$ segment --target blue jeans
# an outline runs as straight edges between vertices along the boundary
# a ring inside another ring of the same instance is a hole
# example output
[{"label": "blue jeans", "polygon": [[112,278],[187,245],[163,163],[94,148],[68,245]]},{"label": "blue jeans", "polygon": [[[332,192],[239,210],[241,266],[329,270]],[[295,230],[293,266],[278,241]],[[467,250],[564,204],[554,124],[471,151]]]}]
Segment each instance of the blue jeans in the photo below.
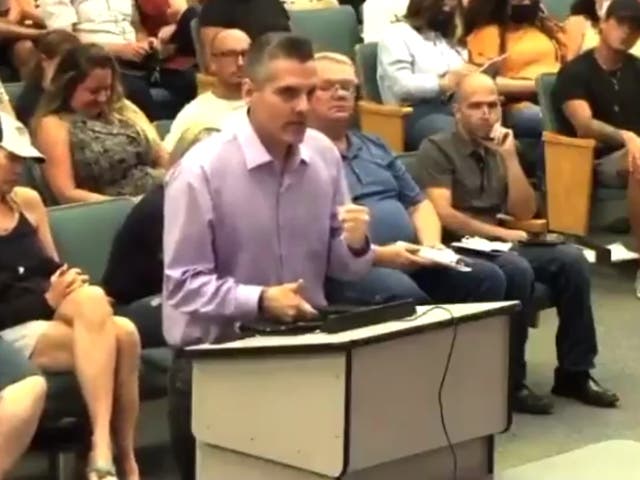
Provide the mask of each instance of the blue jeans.
[{"label": "blue jeans", "polygon": [[541,139],[543,130],[541,109],[538,105],[532,104],[527,104],[526,106],[522,106],[510,108],[506,108],[504,114],[504,125],[513,130],[515,137],[520,138],[537,139]]},{"label": "blue jeans", "polygon": [[544,148],[542,140],[542,133],[543,129],[542,120],[542,113],[540,107],[534,104],[527,104],[527,106],[523,106],[516,108],[506,108],[504,114],[504,125],[513,130],[515,138],[519,141],[520,147],[520,159],[526,175],[535,177],[540,188],[544,187]]},{"label": "blue jeans", "polygon": [[522,246],[516,251],[493,257],[492,262],[501,269],[507,279],[506,300],[520,300],[523,309],[514,316],[512,326],[511,361],[512,385],[516,388],[524,384],[526,376],[526,364],[525,355],[529,321],[533,313],[533,298],[534,282],[539,282],[547,286],[553,295],[552,300],[557,309],[559,322],[556,338],[556,346],[558,367],[564,371],[582,372],[592,370],[597,352],[597,341],[591,302],[589,266],[581,251],[577,247],[569,245],[557,246]]},{"label": "blue jeans", "polygon": [[413,151],[417,150],[424,139],[437,133],[442,132],[451,132],[455,130],[455,122],[452,110],[450,105],[439,99],[435,100],[422,102],[412,105],[413,110],[412,114],[407,117],[405,126],[406,138],[405,142],[407,151]]},{"label": "blue jeans", "polygon": [[404,300],[413,300],[416,304],[481,302],[488,301],[499,301],[504,299],[506,284],[505,277],[497,267],[488,262],[480,260],[471,260],[472,272],[461,272],[446,268],[425,268],[409,273],[394,269],[375,267],[360,281],[342,281],[328,278],[325,287],[328,303],[357,304],[373,304]]}]

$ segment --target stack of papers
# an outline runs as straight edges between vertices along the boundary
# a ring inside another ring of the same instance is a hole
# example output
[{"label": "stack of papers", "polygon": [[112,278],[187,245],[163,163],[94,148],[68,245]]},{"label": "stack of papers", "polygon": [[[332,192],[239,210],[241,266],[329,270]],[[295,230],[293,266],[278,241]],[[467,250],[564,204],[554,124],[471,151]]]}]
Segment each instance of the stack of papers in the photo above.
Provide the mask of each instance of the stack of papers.
[{"label": "stack of papers", "polygon": [[422,247],[418,255],[423,258],[449,268],[453,268],[455,270],[467,272],[472,270],[464,263],[464,259],[452,250],[447,248]]},{"label": "stack of papers", "polygon": [[453,242],[451,245],[452,247],[486,253],[503,253],[509,251],[512,247],[512,243],[508,242],[492,241],[479,237],[464,237],[463,239],[457,242]]}]

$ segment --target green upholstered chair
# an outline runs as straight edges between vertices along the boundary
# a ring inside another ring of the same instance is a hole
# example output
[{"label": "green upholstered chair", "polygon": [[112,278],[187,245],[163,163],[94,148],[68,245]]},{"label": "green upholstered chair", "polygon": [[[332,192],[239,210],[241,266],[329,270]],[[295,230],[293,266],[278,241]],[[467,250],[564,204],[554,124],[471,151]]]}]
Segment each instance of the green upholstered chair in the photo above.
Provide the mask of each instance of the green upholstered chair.
[{"label": "green upholstered chair", "polygon": [[552,101],[552,91],[556,76],[552,74],[544,74],[537,79],[538,98],[543,115],[546,181],[546,205],[549,229],[585,238],[589,233],[604,232],[619,234],[628,232],[628,210],[625,189],[594,187],[593,168],[596,141],[589,139],[567,137],[559,134],[559,109]]},{"label": "green upholstered chair", "polygon": [[358,108],[361,129],[366,133],[377,135],[384,140],[393,151],[402,152],[405,148],[405,122],[404,118],[412,112],[412,108],[407,106],[384,105],[382,102],[377,79],[377,66],[378,46],[377,42],[369,42],[357,46],[355,52],[358,75],[361,86],[362,99],[358,103]]},{"label": "green upholstered chair", "polygon": [[360,34],[355,11],[349,6],[343,5],[337,8],[291,11],[289,12],[291,29],[293,33],[307,37],[312,41],[316,52],[325,51],[340,53],[353,59],[355,46],[360,42]]},{"label": "green upholstered chair", "polygon": [[[53,238],[62,261],[82,269],[91,277],[92,283],[99,284],[107,262],[114,236],[134,204],[130,198],[115,198],[106,201],[69,205],[52,208],[49,212]],[[73,374],[47,374],[48,387],[47,400],[39,429],[32,448],[43,450],[49,454],[50,464],[49,479],[64,479],[70,470],[65,465],[73,460],[73,452],[83,447],[87,432],[85,408],[76,379]],[[143,350],[140,383],[141,400],[160,399],[166,395],[166,377],[171,357],[169,350],[165,348]]]},{"label": "green upholstered chair", "polygon": [[571,5],[573,4],[575,0],[544,0],[543,3],[551,16],[560,21],[564,21],[570,14]]}]

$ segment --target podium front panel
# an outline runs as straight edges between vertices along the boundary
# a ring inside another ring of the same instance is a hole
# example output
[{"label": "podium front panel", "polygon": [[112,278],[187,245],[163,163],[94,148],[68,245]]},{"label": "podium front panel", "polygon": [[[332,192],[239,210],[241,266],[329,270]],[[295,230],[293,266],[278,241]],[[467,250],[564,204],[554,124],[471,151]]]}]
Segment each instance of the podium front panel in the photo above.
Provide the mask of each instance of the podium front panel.
[{"label": "podium front panel", "polygon": [[344,464],[346,389],[346,352],[335,351],[305,354],[253,355],[200,360],[194,364],[193,391],[193,431],[198,441],[225,449],[334,477],[339,476]]},{"label": "podium front panel", "polygon": [[[351,359],[350,419],[348,471],[355,471],[446,446],[446,441],[439,414],[438,391],[453,333],[453,328],[426,331],[412,336],[398,338],[383,343],[366,345],[353,349]],[[453,444],[501,432],[507,428],[509,420],[508,408],[509,316],[497,315],[483,320],[459,324],[450,367],[443,393],[445,419]]]}]

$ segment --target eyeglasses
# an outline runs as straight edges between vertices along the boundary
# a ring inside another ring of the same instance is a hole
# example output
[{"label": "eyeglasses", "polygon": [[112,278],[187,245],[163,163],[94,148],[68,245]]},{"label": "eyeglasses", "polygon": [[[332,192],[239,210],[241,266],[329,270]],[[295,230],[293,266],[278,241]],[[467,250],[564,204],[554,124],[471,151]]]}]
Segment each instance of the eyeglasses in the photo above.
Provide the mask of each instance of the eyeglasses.
[{"label": "eyeglasses", "polygon": [[328,81],[322,82],[317,86],[317,90],[325,93],[329,93],[334,94],[341,93],[349,95],[353,95],[357,92],[358,84],[352,81],[347,80],[343,81]]},{"label": "eyeglasses", "polygon": [[218,52],[213,52],[212,55],[213,57],[236,60],[236,59],[240,58],[244,59],[248,52],[247,48],[243,50],[225,50]]}]

